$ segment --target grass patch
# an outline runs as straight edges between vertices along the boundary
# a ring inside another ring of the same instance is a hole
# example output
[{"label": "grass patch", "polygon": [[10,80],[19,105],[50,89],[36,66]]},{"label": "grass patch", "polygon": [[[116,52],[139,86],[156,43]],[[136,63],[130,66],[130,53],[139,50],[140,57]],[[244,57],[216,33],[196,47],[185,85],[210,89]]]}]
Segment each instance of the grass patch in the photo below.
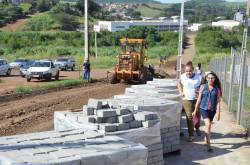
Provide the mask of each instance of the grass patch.
[{"label": "grass patch", "polygon": [[42,85],[32,86],[20,86],[16,87],[15,92],[16,93],[31,93],[36,91],[40,91],[53,89],[63,87],[74,86],[83,84],[87,83],[86,81],[78,79],[74,79],[70,80],[64,80],[52,82],[47,83]]},{"label": "grass patch", "polygon": [[22,9],[24,13],[28,13],[32,5],[29,3],[21,3],[20,6]]},{"label": "grass patch", "polygon": [[0,83],[3,83],[4,81],[0,79]]},{"label": "grass patch", "polygon": [[136,11],[137,11],[141,12],[142,16],[149,17],[156,17],[161,16],[163,12],[159,9],[151,8],[147,6],[141,5],[137,8],[136,7]]}]

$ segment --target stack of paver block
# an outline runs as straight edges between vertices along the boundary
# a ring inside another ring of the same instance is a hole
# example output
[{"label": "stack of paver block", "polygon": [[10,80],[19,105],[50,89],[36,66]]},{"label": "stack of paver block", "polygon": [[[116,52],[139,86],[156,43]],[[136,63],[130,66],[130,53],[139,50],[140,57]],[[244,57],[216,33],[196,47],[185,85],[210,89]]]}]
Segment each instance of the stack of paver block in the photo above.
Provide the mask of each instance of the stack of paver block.
[{"label": "stack of paver block", "polygon": [[163,151],[161,139],[160,134],[160,122],[159,118],[157,114],[152,112],[146,112],[144,111],[135,113],[125,108],[120,108],[112,109],[107,107],[107,102],[100,100],[90,99],[88,105],[83,107],[83,112],[56,112],[54,119],[54,125],[56,130],[74,129],[78,128],[90,130],[97,130],[107,136],[114,135],[130,140],[134,142],[143,144],[148,150],[148,154],[147,165],[159,165],[163,164]]},{"label": "stack of paver block", "polygon": [[95,131],[84,131],[80,129],[77,130],[58,132],[53,131],[38,133],[19,135],[16,136],[0,137],[0,164],[3,165],[37,164],[56,165],[126,165],[131,164],[146,165],[147,153],[147,149],[143,145],[132,142],[116,136],[104,136]]},{"label": "stack of paver block", "polygon": [[136,100],[134,99],[115,99],[111,101],[113,105],[119,104],[119,107],[128,108],[135,111],[140,110],[159,113],[158,114],[161,119],[161,125],[160,129],[161,137],[163,145],[163,153],[167,153],[175,151],[180,150],[179,142],[180,126],[180,118],[181,114],[182,106],[180,102],[163,99],[151,98],[146,97],[146,98],[141,97],[141,98]]}]

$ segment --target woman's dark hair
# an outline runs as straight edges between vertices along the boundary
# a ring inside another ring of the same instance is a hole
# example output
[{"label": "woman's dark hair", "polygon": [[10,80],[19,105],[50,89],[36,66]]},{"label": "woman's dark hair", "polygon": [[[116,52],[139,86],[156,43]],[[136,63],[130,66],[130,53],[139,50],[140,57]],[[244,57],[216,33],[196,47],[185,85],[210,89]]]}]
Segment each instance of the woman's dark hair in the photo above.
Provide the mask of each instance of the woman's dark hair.
[{"label": "woman's dark hair", "polygon": [[221,95],[222,93],[221,83],[217,75],[212,71],[211,71],[206,75],[206,79],[209,74],[210,74],[214,76],[215,77],[214,86],[215,86],[221,90]]},{"label": "woman's dark hair", "polygon": [[198,68],[201,69],[201,63],[198,63]]},{"label": "woman's dark hair", "polygon": [[192,61],[188,61],[185,66],[188,67],[190,67],[193,71],[194,69]]}]

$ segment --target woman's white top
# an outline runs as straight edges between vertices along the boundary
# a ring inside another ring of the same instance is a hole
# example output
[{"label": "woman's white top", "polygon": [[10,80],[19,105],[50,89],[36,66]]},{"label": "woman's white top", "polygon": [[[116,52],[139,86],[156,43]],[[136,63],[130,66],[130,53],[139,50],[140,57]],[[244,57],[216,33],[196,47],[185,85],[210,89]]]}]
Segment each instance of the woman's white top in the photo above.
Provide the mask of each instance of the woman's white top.
[{"label": "woman's white top", "polygon": [[185,73],[181,75],[181,83],[183,86],[184,98],[182,99],[187,100],[196,100],[198,96],[199,86],[200,88],[202,77],[200,74],[193,74],[195,75],[191,78],[188,78]]}]

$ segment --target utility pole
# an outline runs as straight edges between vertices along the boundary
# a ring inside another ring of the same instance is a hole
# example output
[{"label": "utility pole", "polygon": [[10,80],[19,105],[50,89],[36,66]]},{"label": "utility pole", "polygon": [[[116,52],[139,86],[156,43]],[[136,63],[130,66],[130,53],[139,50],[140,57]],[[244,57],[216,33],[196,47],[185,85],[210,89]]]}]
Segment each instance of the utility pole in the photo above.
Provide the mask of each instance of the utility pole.
[{"label": "utility pole", "polygon": [[97,54],[97,32],[95,30],[95,53],[96,59],[98,55]]},{"label": "utility pole", "polygon": [[85,62],[89,61],[89,48],[88,43],[89,45],[88,40],[88,0],[85,0],[85,3],[84,8],[85,10],[84,14],[85,12],[84,17],[84,42],[85,50],[84,48],[85,52],[84,61]]},{"label": "utility pole", "polygon": [[85,53],[84,58],[83,71],[82,78],[88,81],[90,81],[90,69],[89,52],[89,48],[88,31],[88,0],[85,0],[84,11],[84,19],[85,17],[84,24],[84,44],[85,48],[84,49]]},{"label": "utility pole", "polygon": [[249,12],[250,4],[250,0],[248,0],[247,3],[247,9],[245,17],[245,24],[244,28],[243,37],[241,53],[241,60],[240,75],[241,79],[240,79],[239,96],[238,104],[237,119],[237,123],[240,124],[241,124],[241,121],[243,109],[244,95],[245,81],[246,75],[245,77],[246,63],[246,59],[248,51],[247,50],[247,42],[248,26]]},{"label": "utility pole", "polygon": [[181,4],[181,13],[180,20],[179,35],[178,53],[177,61],[177,65],[176,70],[177,68],[177,73],[176,77],[177,79],[180,78],[181,74],[182,66],[181,67],[182,62],[181,59],[183,48],[183,30],[184,14],[184,0]]}]

